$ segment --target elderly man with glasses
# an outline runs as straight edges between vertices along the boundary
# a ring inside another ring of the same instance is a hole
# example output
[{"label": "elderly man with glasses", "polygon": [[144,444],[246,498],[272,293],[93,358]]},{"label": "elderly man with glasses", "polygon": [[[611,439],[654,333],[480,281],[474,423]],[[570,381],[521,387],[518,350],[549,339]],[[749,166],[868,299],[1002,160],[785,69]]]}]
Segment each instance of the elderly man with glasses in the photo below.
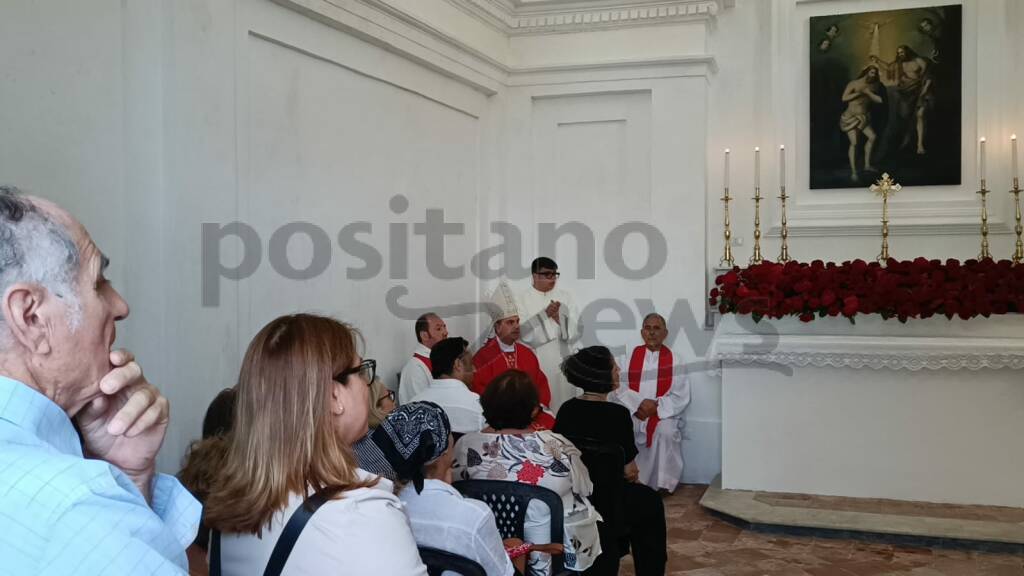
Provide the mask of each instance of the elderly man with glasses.
[{"label": "elderly man with glasses", "polygon": [[532,286],[518,295],[519,307],[523,320],[522,341],[533,348],[538,358],[541,368],[548,378],[551,392],[551,408],[555,413],[563,402],[577,395],[577,389],[566,381],[560,367],[564,357],[572,354],[575,344],[579,338],[578,331],[579,316],[571,293],[557,285],[559,276],[557,263],[549,257],[538,257],[531,264]]}]

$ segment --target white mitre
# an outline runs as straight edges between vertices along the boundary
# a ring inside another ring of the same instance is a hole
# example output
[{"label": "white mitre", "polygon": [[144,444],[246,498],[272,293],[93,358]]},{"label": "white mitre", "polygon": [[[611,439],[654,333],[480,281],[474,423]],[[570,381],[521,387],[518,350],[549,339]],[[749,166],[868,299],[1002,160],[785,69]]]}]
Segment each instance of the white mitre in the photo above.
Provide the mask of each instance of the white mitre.
[{"label": "white mitre", "polygon": [[519,312],[514,294],[506,281],[502,280],[494,290],[489,300],[488,307],[493,321],[497,322],[514,316],[518,316]]}]

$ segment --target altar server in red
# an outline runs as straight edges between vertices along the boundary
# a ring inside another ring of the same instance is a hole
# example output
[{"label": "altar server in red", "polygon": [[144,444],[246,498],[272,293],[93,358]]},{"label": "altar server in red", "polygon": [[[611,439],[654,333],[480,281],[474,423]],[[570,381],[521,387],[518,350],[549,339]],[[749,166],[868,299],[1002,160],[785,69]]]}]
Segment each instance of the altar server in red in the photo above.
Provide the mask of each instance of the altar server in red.
[{"label": "altar server in red", "polygon": [[493,321],[494,337],[490,338],[474,355],[473,360],[476,371],[471,389],[478,394],[482,395],[487,386],[499,375],[509,370],[516,369],[528,374],[536,387],[541,406],[533,422],[534,429],[543,430],[551,429],[554,424],[554,417],[550,410],[551,394],[547,377],[541,368],[537,357],[532,349],[519,341],[520,337],[519,313],[515,297],[506,283],[502,281],[493,293],[489,307]]},{"label": "altar server in red", "polygon": [[638,346],[624,358],[623,367],[627,377],[625,384],[609,397],[623,405],[633,414],[635,439],[639,452],[636,460],[639,470],[639,481],[653,488],[672,492],[680,481],[684,465],[682,451],[683,412],[690,402],[690,387],[685,375],[681,357],[677,357],[664,343],[668,333],[665,318],[652,312],[644,318],[641,335],[645,345]]}]

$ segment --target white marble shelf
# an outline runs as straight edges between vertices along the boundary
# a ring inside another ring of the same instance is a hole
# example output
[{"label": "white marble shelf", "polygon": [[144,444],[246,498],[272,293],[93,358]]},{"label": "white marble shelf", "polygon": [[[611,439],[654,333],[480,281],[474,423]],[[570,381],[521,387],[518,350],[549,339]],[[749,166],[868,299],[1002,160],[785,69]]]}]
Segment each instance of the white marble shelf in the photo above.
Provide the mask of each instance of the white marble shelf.
[{"label": "white marble shelf", "polygon": [[843,318],[820,318],[806,324],[793,317],[776,320],[765,319],[755,325],[750,318],[729,314],[723,316],[717,328],[708,357],[711,361],[730,361],[745,364],[777,364],[797,366],[906,369],[911,370],[930,369],[969,370],[1010,368],[1015,370],[1024,369],[1024,316],[1013,314],[966,320],[938,317],[911,320],[903,324],[894,319],[887,320],[871,315],[858,316],[856,325]]}]

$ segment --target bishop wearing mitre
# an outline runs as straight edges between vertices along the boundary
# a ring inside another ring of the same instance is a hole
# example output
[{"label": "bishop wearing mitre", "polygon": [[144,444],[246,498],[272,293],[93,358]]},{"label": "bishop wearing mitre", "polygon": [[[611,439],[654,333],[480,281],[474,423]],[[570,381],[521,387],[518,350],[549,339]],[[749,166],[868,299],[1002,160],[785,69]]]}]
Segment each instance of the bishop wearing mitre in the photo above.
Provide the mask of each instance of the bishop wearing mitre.
[{"label": "bishop wearing mitre", "polygon": [[494,335],[474,355],[473,361],[476,371],[472,386],[473,391],[481,395],[489,384],[499,375],[509,370],[516,369],[528,374],[536,387],[541,406],[533,422],[534,429],[543,430],[551,429],[554,424],[554,416],[550,410],[551,394],[547,377],[541,367],[537,357],[533,350],[519,341],[521,335],[519,313],[516,300],[508,285],[503,280],[493,293],[489,308],[492,314]]}]

